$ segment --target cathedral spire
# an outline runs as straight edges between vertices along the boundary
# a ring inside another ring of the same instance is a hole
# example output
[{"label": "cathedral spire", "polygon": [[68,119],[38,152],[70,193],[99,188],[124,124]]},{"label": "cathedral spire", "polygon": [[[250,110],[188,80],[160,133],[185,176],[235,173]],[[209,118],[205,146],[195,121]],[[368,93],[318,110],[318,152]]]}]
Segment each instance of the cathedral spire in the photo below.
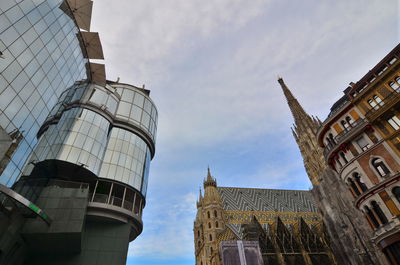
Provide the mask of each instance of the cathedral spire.
[{"label": "cathedral spire", "polygon": [[278,77],[278,81],[281,86],[282,89],[285,96],[290,109],[294,118],[296,124],[299,128],[305,121],[305,119],[311,119],[309,115],[308,115],[289,89],[284,82],[284,80],[280,77]]},{"label": "cathedral spire", "polygon": [[205,181],[204,182],[204,188],[206,188],[208,186],[212,186],[216,187],[217,185],[216,181],[212,176],[210,170],[210,169],[208,166],[207,173],[207,177]]},{"label": "cathedral spire", "polygon": [[314,185],[318,184],[320,180],[320,176],[326,167],[325,161],[323,156],[323,152],[317,143],[316,134],[321,124],[319,120],[307,114],[303,108],[286,85],[281,77],[278,77],[278,81],[281,86],[286,99],[295,121],[292,128],[292,133],[299,147],[304,163],[305,168],[311,181]]},{"label": "cathedral spire", "polygon": [[201,187],[199,187],[199,199],[197,201],[197,208],[201,207],[202,206],[203,198]]}]

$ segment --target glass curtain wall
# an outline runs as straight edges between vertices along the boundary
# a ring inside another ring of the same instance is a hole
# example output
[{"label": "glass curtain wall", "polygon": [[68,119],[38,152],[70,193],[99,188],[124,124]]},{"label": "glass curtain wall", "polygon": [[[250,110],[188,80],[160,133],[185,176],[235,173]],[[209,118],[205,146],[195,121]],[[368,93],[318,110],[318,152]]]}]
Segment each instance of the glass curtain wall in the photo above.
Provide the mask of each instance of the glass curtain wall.
[{"label": "glass curtain wall", "polygon": [[0,175],[0,183],[10,186],[16,181],[28,157],[37,143],[36,134],[52,108],[57,102],[62,92],[76,81],[87,78],[85,65],[88,60],[83,57],[76,34],[79,30],[72,19],[59,8],[63,0],[26,0],[22,1],[6,0],[0,0],[0,50],[3,55],[0,59],[0,126],[9,134],[19,132],[23,137],[11,159]]}]

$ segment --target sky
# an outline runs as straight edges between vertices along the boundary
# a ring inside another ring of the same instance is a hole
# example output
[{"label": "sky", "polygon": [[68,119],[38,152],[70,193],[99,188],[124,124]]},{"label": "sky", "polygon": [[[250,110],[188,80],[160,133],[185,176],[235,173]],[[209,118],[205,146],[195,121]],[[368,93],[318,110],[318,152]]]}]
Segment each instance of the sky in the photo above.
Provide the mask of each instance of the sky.
[{"label": "sky", "polygon": [[307,178],[299,151],[290,130],[293,120],[276,78],[281,76],[308,113],[325,119],[331,106],[341,95],[350,82],[356,82],[399,43],[400,30],[399,5],[398,0],[304,0],[300,1],[278,0],[96,0],[94,2],[91,31],[99,31],[102,42],[108,79],[140,86],[145,85],[158,108],[159,116],[156,149],[156,154],[151,164],[146,206],[143,215],[144,231],[130,246],[127,265],[185,265],[194,264],[193,226],[196,210],[196,200],[209,166],[219,186],[289,189],[309,189],[311,185]]}]

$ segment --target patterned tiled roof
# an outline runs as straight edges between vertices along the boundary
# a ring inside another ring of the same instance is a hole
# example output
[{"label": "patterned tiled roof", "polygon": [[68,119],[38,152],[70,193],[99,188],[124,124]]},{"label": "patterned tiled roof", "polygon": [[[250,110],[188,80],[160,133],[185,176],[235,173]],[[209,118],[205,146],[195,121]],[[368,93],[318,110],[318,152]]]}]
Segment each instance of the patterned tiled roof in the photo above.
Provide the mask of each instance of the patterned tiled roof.
[{"label": "patterned tiled roof", "polygon": [[218,191],[221,197],[223,207],[225,211],[246,211],[269,212],[318,212],[317,208],[310,191],[290,190],[259,189],[250,188],[217,187]]}]

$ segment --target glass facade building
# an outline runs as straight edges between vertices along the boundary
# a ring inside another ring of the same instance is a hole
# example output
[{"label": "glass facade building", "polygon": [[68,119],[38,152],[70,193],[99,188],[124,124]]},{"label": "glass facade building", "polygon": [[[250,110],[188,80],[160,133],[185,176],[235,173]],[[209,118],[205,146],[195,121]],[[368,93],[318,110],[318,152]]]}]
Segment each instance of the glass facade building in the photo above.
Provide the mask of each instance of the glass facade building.
[{"label": "glass facade building", "polygon": [[28,157],[37,143],[36,134],[64,90],[79,80],[87,79],[85,64],[89,62],[81,50],[77,36],[79,29],[73,19],[59,7],[63,4],[63,0],[25,0],[21,1],[3,0],[0,3],[0,50],[2,54],[0,58],[0,128],[7,133],[22,136],[15,151],[11,154],[8,163],[3,163],[4,167],[0,169],[0,184],[11,186],[19,177]]},{"label": "glass facade building", "polygon": [[158,113],[148,90],[130,85],[106,80],[104,65],[94,63],[89,59],[104,59],[98,33],[90,32],[91,0],[0,0],[0,264],[31,265],[125,264],[129,243],[143,231],[142,211],[145,206],[150,163],[155,154],[155,147]]},{"label": "glass facade building", "polygon": [[82,166],[99,178],[113,180],[129,186],[140,192],[142,196],[146,195],[150,161],[154,155],[156,127],[158,114],[155,105],[150,98],[148,90],[125,84],[109,82],[105,85],[101,85],[79,81],[64,92],[39,130],[38,135],[40,139],[24,171],[24,175],[30,175],[36,164],[48,160],[59,160]]}]

